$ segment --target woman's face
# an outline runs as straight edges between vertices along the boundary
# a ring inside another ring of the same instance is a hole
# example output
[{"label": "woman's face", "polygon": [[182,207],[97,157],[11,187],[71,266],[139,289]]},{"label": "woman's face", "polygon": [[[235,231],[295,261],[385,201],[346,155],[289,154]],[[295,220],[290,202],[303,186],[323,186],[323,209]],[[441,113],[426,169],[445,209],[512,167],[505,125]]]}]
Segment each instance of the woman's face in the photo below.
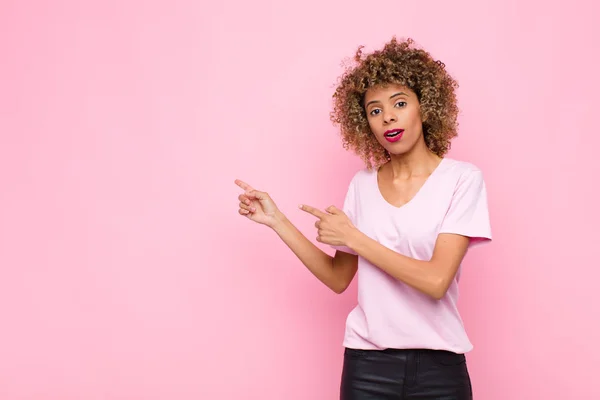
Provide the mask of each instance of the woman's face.
[{"label": "woman's face", "polygon": [[383,87],[372,87],[366,92],[364,101],[367,118],[371,130],[381,145],[391,154],[397,155],[406,153],[412,149],[419,141],[423,142],[422,122],[419,102],[415,93],[408,88],[394,84]]}]

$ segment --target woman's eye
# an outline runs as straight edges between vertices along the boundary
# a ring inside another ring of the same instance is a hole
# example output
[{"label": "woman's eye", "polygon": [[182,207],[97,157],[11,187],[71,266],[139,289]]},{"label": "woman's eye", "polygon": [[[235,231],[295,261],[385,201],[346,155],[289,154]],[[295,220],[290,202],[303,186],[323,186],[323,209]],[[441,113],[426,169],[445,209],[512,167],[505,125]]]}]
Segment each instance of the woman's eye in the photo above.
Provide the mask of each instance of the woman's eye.
[{"label": "woman's eye", "polygon": [[405,107],[407,103],[403,101],[399,101],[401,102],[396,103],[396,106],[403,107]]},{"label": "woman's eye", "polygon": [[376,115],[381,111],[378,109],[373,109],[370,113],[370,115]]}]

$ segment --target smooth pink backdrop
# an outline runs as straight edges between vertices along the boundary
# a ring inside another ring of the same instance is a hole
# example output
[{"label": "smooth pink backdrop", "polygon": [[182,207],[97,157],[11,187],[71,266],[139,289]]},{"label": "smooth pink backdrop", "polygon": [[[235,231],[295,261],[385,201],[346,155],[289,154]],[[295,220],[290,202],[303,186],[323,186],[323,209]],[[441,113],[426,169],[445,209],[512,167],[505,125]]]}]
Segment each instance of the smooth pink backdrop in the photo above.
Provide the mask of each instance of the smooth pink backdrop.
[{"label": "smooth pink backdrop", "polygon": [[306,1],[300,2],[86,1],[21,2],[4,0],[0,8],[0,400],[171,400],[211,399],[226,400],[331,400],[338,397],[344,321],[355,302],[355,284],[342,296],[335,295],[313,278],[273,233],[238,216],[236,177],[267,191],[307,235],[314,239],[313,220],[295,208],[300,202],[322,207],[341,204],[349,179],[362,164],[354,155],[345,152],[328,118],[331,96],[343,60],[363,43],[368,51],[379,47],[393,35],[412,37],[447,64],[460,83],[460,134],[449,156],[475,163],[486,173],[495,242],[468,255],[462,286],[461,309],[475,349],[468,355],[476,400],[600,399],[597,373],[600,364],[598,286],[598,164],[595,160],[600,144],[597,128],[599,80],[597,46],[599,5],[590,1],[418,1]]}]

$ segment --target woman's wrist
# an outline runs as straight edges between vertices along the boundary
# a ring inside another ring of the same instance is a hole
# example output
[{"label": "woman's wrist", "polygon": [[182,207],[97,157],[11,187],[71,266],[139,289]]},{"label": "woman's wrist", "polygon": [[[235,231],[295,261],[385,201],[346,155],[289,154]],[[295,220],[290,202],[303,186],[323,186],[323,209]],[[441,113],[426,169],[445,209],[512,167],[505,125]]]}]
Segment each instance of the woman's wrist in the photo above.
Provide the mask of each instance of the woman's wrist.
[{"label": "woman's wrist", "polygon": [[346,241],[345,247],[347,247],[352,250],[356,252],[357,248],[359,248],[361,243],[365,236],[360,230],[354,227],[351,231]]},{"label": "woman's wrist", "polygon": [[285,225],[288,221],[287,217],[282,213],[278,210],[277,210],[272,218],[273,218],[273,222],[269,224],[269,227],[278,233],[283,229],[284,229]]}]

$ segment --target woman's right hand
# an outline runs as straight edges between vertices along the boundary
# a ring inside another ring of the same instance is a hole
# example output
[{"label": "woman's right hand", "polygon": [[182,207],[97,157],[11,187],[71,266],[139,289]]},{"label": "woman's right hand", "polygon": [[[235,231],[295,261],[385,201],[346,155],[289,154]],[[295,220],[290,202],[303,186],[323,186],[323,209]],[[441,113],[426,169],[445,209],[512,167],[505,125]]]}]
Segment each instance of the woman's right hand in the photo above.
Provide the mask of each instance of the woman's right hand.
[{"label": "woman's right hand", "polygon": [[244,193],[238,196],[239,202],[239,214],[246,217],[255,222],[268,226],[272,228],[275,224],[281,220],[281,213],[274,202],[267,193],[255,190],[252,186],[238,179],[234,183],[244,190]]}]

